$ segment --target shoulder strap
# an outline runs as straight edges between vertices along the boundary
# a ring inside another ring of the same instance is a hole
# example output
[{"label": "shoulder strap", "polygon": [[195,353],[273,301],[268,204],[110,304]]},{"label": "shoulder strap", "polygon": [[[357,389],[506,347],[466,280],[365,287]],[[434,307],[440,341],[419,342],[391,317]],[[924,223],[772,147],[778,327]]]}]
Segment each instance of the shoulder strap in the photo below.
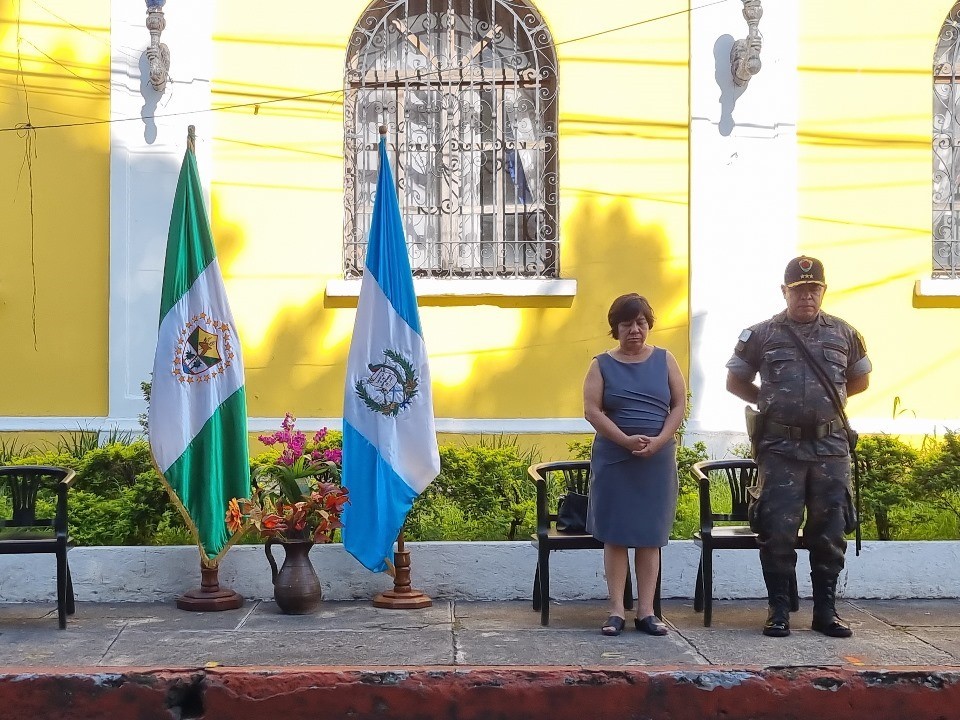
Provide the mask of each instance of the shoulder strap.
[{"label": "shoulder strap", "polygon": [[855,445],[855,434],[850,425],[837,389],[820,364],[813,356],[795,329],[785,322],[784,327],[794,339],[798,348],[828,394],[840,418],[847,436],[851,457],[853,470],[856,508],[857,512],[856,537],[856,553],[859,557],[862,544],[860,522],[860,497],[858,460]]},{"label": "shoulder strap", "polygon": [[785,328],[793,338],[808,364],[813,370],[819,381],[826,391],[845,428],[849,431],[849,425],[845,411],[837,390],[834,384],[829,378],[821,365],[812,355],[795,329],[788,324],[784,323]]}]

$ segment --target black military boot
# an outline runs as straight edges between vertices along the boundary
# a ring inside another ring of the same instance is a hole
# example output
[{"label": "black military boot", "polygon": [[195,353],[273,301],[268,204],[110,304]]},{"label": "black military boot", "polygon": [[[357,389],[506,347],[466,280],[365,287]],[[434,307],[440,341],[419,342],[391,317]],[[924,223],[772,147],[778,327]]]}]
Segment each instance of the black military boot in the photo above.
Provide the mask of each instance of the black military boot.
[{"label": "black military boot", "polygon": [[800,600],[798,590],[796,572],[795,567],[790,577],[791,583],[790,592],[791,590],[790,607],[790,612],[798,612],[800,608]]},{"label": "black military boot", "polygon": [[763,628],[763,634],[772,637],[785,637],[790,634],[789,619],[791,604],[791,579],[789,574],[765,573],[764,578],[768,593],[768,616]]},{"label": "black military boot", "polygon": [[835,609],[837,576],[830,577],[817,573],[811,573],[814,604],[813,612],[812,629],[830,637],[843,638],[852,636],[852,631],[841,619],[837,614]]}]

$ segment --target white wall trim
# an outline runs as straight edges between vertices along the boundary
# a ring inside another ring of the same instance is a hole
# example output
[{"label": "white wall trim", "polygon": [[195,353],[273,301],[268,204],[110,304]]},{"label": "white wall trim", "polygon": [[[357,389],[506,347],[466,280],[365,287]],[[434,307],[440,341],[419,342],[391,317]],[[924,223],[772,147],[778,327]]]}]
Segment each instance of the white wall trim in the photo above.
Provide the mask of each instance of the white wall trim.
[{"label": "white wall trim", "polygon": [[[574,434],[592,433],[593,429],[585,419],[577,418],[436,418],[436,431],[445,433]],[[72,416],[7,416],[0,418],[0,432],[68,432],[80,430],[102,430],[141,431],[137,418],[121,417]],[[897,419],[865,418],[852,418],[851,424],[859,433],[884,433],[903,436],[942,436],[946,430],[960,431],[960,418],[942,419],[901,418]],[[726,436],[737,438],[744,435],[740,429],[717,429],[692,420],[687,426],[687,436]],[[315,430],[323,427],[336,430],[342,429],[342,417],[298,417],[297,425],[305,430]],[[250,417],[247,428],[251,432],[271,432],[279,428],[283,417]]]},{"label": "white wall trim", "polygon": [[[470,434],[483,433],[536,434],[580,434],[593,432],[592,428],[583,418],[533,418],[523,419],[511,418],[489,419],[467,418],[436,418],[437,432]],[[136,418],[79,416],[73,417],[41,417],[0,417],[0,432],[68,432],[80,430],[103,430],[140,431],[140,426]],[[324,427],[335,430],[342,430],[342,417],[328,418],[304,417],[297,420],[297,426],[305,430],[314,430]],[[272,432],[278,429],[283,418],[250,417],[248,421],[248,431],[253,432]]]},{"label": "white wall trim", "polygon": [[919,297],[939,298],[944,297],[960,297],[960,278],[923,278],[916,281],[914,293]]},{"label": "white wall trim", "polygon": [[729,58],[732,43],[747,34],[741,3],[731,2],[705,7],[690,15],[690,231],[689,286],[691,350],[689,385],[695,402],[691,419],[703,430],[718,431],[742,428],[742,402],[725,390],[725,366],[743,329],[781,311],[783,301],[779,288],[785,263],[797,253],[798,156],[796,135],[798,80],[798,0],[780,0],[765,4],[760,29],[763,35],[762,68],[743,88],[733,84]]},{"label": "white wall trim", "polygon": [[[416,278],[413,286],[418,297],[484,297],[488,296],[505,297],[575,297],[577,290],[577,281],[572,279],[515,278],[509,279],[453,279]],[[358,297],[361,283],[360,279],[332,279],[327,282],[326,293],[328,297]]]},{"label": "white wall trim", "polygon": [[149,81],[145,51],[150,42],[144,2],[111,2],[111,119],[124,121],[111,123],[110,170],[110,272],[108,408],[112,417],[132,417],[146,409],[139,384],[150,377],[157,338],[159,303],[165,248],[174,193],[186,145],[188,124],[196,127],[198,165],[209,198],[211,116],[210,110],[212,63],[213,2],[167,3],[164,9],[167,24],[161,39],[169,47],[171,56],[170,79],[163,94],[154,90]]},{"label": "white wall trim", "polygon": [[[938,418],[934,419],[924,418],[901,417],[896,419],[888,418],[863,418],[851,417],[850,422],[853,429],[862,434],[885,434],[905,436],[916,436],[931,435],[942,436],[946,430],[960,430],[960,418]],[[744,434],[743,421],[738,418],[737,422],[729,423],[734,429],[704,424],[695,420],[690,421],[687,425],[687,433],[709,434],[724,433]]]}]

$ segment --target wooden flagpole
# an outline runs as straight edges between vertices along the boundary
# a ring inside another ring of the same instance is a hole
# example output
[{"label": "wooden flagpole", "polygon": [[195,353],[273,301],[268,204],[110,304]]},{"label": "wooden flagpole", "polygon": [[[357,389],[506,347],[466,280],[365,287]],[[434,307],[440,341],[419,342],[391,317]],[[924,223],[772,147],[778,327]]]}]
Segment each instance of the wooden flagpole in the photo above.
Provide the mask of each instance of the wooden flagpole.
[{"label": "wooden flagpole", "polygon": [[[376,595],[373,601],[374,607],[392,609],[418,609],[432,606],[432,600],[425,594],[412,588],[410,577],[410,552],[405,550],[403,529],[401,528],[397,541],[397,550],[394,554],[394,589]],[[388,130],[387,125],[380,125],[377,130],[382,138],[386,137]]]},{"label": "wooden flagpole", "polygon": [[397,550],[394,554],[395,577],[393,590],[383,592],[375,596],[373,603],[374,607],[392,609],[418,609],[432,606],[432,599],[420,591],[412,588],[410,576],[410,552],[405,550],[403,529],[397,537]]},{"label": "wooden flagpole", "polygon": [[[205,562],[201,547],[201,583],[199,588],[194,588],[177,597],[175,602],[178,609],[189,611],[220,611],[240,608],[244,603],[244,597],[230,588],[221,588],[218,577],[219,567],[219,557],[212,563]],[[195,145],[196,137],[194,125],[188,125],[187,147],[191,152],[195,152]],[[168,491],[185,518],[191,524],[190,516],[179,502],[177,496],[168,485]],[[199,548],[199,532],[196,530]],[[157,472],[163,477],[157,467]]]}]

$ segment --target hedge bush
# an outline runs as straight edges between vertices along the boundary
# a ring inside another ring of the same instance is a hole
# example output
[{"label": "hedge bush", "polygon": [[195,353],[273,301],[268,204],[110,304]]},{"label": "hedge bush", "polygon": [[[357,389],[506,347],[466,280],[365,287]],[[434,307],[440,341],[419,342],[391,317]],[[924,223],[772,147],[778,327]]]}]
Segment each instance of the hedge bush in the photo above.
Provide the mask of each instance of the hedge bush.
[{"label": "hedge bush", "polygon": [[[6,464],[40,464],[74,468],[79,475],[70,496],[71,531],[78,545],[194,544],[182,518],[174,508],[152,464],[147,441],[114,436],[100,446],[74,434],[44,451],[8,439],[0,443],[0,461]],[[526,539],[535,530],[535,487],[527,473],[528,466],[540,460],[538,449],[521,446],[516,437],[486,436],[476,445],[461,444],[440,447],[441,474],[415,501],[404,528],[407,540],[485,540]],[[890,435],[862,435],[859,450],[864,529],[866,539],[951,539],[960,537],[960,436],[951,431],[941,438],[929,438],[919,450]],[[695,462],[708,458],[704,443],[678,447],[680,494],[672,538],[688,539],[699,524],[696,485],[690,469]],[[590,441],[570,443],[569,458],[589,458]],[[271,449],[252,458],[251,467],[275,461],[275,452]],[[323,447],[339,447],[342,438],[339,432],[329,432]],[[9,514],[10,499],[0,495],[0,511]],[[554,503],[562,489],[552,488]]]}]

